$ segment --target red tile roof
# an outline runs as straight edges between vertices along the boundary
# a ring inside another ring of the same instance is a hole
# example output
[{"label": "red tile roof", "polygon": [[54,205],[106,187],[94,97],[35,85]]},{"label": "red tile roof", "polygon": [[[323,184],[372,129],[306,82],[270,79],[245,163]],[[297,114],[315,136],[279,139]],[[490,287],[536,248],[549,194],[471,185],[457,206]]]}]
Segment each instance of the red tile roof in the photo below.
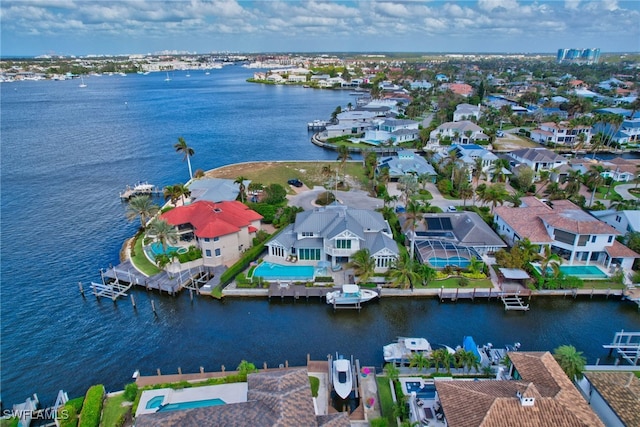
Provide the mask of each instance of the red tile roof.
[{"label": "red tile roof", "polygon": [[604,248],[610,257],[615,258],[640,258],[640,255],[616,240],[614,240],[612,245]]},{"label": "red tile roof", "polygon": [[161,215],[160,218],[175,226],[186,224],[190,224],[194,227],[196,236],[200,238],[213,238],[235,233],[237,233],[241,228],[249,226],[254,221],[262,219],[261,215],[250,209],[245,205],[236,201],[226,201],[217,203],[206,201],[198,201],[190,205],[177,207]]},{"label": "red tile roof", "polygon": [[522,238],[527,237],[533,243],[549,243],[553,241],[544,224],[548,224],[555,228],[576,234],[603,234],[616,235],[621,234],[609,225],[593,217],[568,200],[554,200],[551,207],[534,197],[522,197],[522,206],[517,208],[501,206],[495,208],[495,213],[501,218]]}]

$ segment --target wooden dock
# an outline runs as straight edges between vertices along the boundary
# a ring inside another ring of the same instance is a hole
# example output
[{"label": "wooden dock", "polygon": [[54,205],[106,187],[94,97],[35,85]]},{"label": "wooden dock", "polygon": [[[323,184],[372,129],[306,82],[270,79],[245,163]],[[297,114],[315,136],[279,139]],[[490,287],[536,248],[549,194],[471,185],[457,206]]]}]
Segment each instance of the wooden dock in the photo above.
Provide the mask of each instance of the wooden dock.
[{"label": "wooden dock", "polygon": [[501,295],[501,299],[504,305],[506,311],[529,311],[529,304],[525,305],[522,299],[519,295]]},{"label": "wooden dock", "polygon": [[162,195],[163,193],[161,189],[152,184],[145,182],[141,182],[131,186],[127,185],[124,191],[119,194],[120,199],[124,201],[128,201],[133,197],[140,195],[150,195],[148,196]]},{"label": "wooden dock", "polygon": [[284,283],[270,283],[268,294],[269,301],[273,297],[279,297],[283,299],[292,297],[296,300],[303,298],[307,299],[312,298],[325,298],[327,293],[333,291],[333,288],[323,287],[308,287],[304,285],[296,285],[288,283]]},{"label": "wooden dock", "polygon": [[128,260],[116,266],[113,266],[106,270],[101,270],[102,283],[92,283],[92,289],[97,298],[106,297],[114,300],[122,296],[126,296],[129,289],[134,285],[143,287],[147,290],[158,290],[160,293],[165,292],[171,295],[175,295],[184,288],[193,289],[197,290],[210,279],[213,273],[207,267],[202,267],[184,270],[177,273],[171,273],[164,271],[149,278],[140,272]]}]

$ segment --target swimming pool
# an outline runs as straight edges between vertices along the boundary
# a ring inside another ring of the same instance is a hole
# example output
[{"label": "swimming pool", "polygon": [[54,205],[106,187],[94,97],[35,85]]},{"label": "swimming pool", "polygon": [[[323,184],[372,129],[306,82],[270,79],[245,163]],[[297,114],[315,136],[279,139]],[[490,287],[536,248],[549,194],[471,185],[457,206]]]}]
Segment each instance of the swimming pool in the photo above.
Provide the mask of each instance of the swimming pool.
[{"label": "swimming pool", "polygon": [[145,407],[146,409],[150,409],[159,408],[164,400],[165,396],[164,395],[160,395],[152,398],[146,403]]},{"label": "swimming pool", "polygon": [[411,394],[412,392],[416,392],[416,397],[420,399],[435,399],[436,389],[434,384],[426,384],[421,387],[419,381],[408,381],[404,384],[406,384],[407,394]]},{"label": "swimming pool", "polygon": [[253,277],[261,277],[266,280],[293,280],[308,281],[313,280],[315,268],[313,266],[293,265],[283,265],[265,262],[263,262],[254,270]]},{"label": "swimming pool", "polygon": [[159,242],[153,242],[150,246],[151,253],[155,256],[160,255],[165,253],[168,254],[172,252],[181,253],[186,253],[188,249],[181,247],[171,246],[167,246],[166,252],[165,250],[164,252],[163,245]]},{"label": "swimming pool", "polygon": [[157,412],[163,412],[179,410],[198,408],[223,405],[227,404],[223,400],[218,398],[213,398],[215,399],[210,399],[194,401],[181,402],[171,403],[160,407]]},{"label": "swimming pool", "polygon": [[466,268],[470,263],[469,259],[462,257],[457,256],[455,257],[443,258],[437,257],[433,257],[428,259],[429,264],[435,268],[443,268],[447,266],[456,266],[462,268]]},{"label": "swimming pool", "polygon": [[[561,265],[559,268],[561,272],[567,275],[581,278],[586,279],[604,279],[609,278],[601,269],[594,265]],[[534,266],[534,267],[538,273],[542,273],[539,265]],[[552,270],[549,266],[547,269],[548,272],[552,272]]]}]

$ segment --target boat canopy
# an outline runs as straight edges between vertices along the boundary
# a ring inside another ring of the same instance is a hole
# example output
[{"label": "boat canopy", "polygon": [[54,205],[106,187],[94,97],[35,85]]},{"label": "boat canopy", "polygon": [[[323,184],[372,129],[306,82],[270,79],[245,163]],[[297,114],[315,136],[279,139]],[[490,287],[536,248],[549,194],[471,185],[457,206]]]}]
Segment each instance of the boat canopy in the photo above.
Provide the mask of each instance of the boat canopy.
[{"label": "boat canopy", "polygon": [[407,349],[411,351],[430,351],[431,347],[428,341],[424,338],[407,338],[404,340],[404,344]]},{"label": "boat canopy", "polygon": [[344,284],[342,287],[343,294],[357,294],[359,291],[359,286],[354,284]]},{"label": "boat canopy", "polygon": [[479,363],[482,359],[481,356],[479,352],[476,344],[474,340],[471,336],[465,336],[463,340],[463,347],[465,351],[468,351],[473,353],[476,357]]}]

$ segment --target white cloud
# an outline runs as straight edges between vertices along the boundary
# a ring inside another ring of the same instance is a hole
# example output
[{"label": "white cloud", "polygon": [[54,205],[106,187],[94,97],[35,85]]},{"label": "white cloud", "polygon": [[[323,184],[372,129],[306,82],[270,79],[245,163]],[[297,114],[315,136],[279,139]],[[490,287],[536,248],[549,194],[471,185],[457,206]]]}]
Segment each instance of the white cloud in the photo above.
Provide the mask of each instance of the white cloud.
[{"label": "white cloud", "polygon": [[517,0],[478,0],[478,7],[482,10],[490,12],[496,9],[500,8],[504,9],[508,11],[517,9],[519,6]]},{"label": "white cloud", "polygon": [[577,10],[580,5],[580,1],[582,0],[565,0],[565,8],[571,10]]}]

